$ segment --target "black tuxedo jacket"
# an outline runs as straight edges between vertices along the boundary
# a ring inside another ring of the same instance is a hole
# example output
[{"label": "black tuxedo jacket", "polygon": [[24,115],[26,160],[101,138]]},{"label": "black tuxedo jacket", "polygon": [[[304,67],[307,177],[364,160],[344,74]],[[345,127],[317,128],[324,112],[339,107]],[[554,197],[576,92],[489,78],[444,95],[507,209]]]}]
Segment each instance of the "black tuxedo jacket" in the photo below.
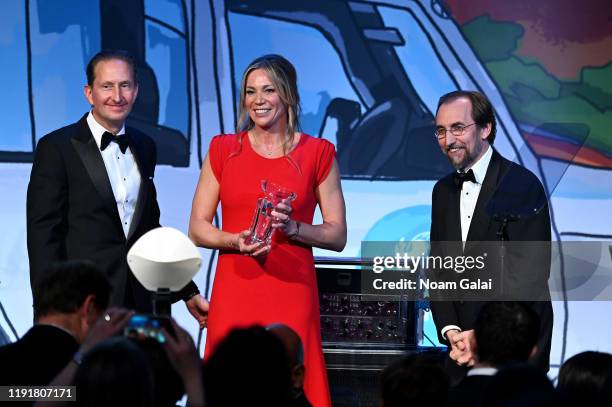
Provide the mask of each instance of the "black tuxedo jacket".
[{"label": "black tuxedo jacket", "polygon": [[[480,191],[462,254],[468,254],[480,242],[498,242],[498,234],[503,218],[511,219],[506,225],[504,237],[508,242],[504,268],[509,276],[518,275],[517,284],[526,284],[530,291],[539,293],[529,304],[540,317],[540,337],[538,343],[539,351],[534,360],[543,369],[548,370],[553,321],[552,307],[548,287],[548,280],[550,272],[550,253],[543,252],[542,247],[550,249],[551,227],[546,195],[542,185],[536,176],[528,170],[504,158],[494,150]],[[454,182],[454,174],[449,174],[434,185],[432,197],[432,219],[430,235],[432,256],[462,255],[461,240],[460,199],[461,187]],[[458,326],[463,330],[472,330],[477,315],[483,303],[479,301],[436,301],[432,298],[431,307],[440,340],[445,343],[447,339],[440,335],[440,330],[449,324]],[[517,248],[512,242],[546,242],[542,244],[521,244],[520,253],[513,253]],[[455,246],[448,244],[439,245],[435,242],[459,242]]]},{"label": "black tuxedo jacket", "polygon": [[[128,268],[126,256],[129,249],[135,241],[148,231],[159,226],[160,213],[153,181],[156,159],[156,148],[152,139],[132,128],[125,129],[131,140],[130,148],[141,175],[141,183],[137,202],[127,238],[124,233],[112,188],[100,151],[90,130],[85,115],[78,122],[55,131],[41,138],[37,146],[27,194],[27,238],[30,267],[30,279],[32,288],[52,262],[69,259],[87,259],[93,261],[108,277],[113,288],[111,304],[135,309],[141,312],[151,312],[151,296],[134,277]],[[181,297],[198,288],[191,282],[177,297]]]},{"label": "black tuxedo jacket", "polygon": [[59,328],[48,325],[34,325],[21,339],[14,343],[0,347],[0,385],[47,385],[66,365],[78,349],[79,345],[73,336]]},{"label": "black tuxedo jacket", "polygon": [[484,393],[487,387],[492,380],[494,376],[486,375],[474,375],[466,377],[456,386],[450,389],[447,406],[460,407],[476,407],[480,406]]}]

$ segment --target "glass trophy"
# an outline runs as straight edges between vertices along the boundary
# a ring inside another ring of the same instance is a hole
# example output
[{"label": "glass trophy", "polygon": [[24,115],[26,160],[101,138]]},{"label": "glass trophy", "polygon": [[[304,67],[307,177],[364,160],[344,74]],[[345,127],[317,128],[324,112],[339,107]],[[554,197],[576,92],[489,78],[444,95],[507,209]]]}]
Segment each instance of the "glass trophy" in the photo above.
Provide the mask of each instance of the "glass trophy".
[{"label": "glass trophy", "polygon": [[262,179],[261,186],[264,193],[264,197],[258,199],[254,215],[253,216],[250,228],[250,234],[246,240],[246,244],[263,243],[270,244],[273,230],[272,225],[276,219],[270,214],[277,204],[284,200],[291,202],[297,197],[297,194],[288,190],[281,186]]}]

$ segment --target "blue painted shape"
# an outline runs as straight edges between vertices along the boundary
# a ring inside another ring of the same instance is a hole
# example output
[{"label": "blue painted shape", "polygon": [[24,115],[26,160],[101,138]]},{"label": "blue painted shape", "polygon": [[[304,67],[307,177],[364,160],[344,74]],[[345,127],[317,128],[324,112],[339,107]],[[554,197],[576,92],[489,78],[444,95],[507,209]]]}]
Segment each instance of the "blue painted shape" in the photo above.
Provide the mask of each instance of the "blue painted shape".
[{"label": "blue painted shape", "polygon": [[299,24],[261,17],[239,14],[230,12],[228,20],[230,24],[236,92],[239,92],[242,72],[253,59],[266,54],[275,53],[285,56],[295,67],[298,75],[298,85],[302,108],[302,128],[307,134],[316,135],[319,131],[327,105],[332,98],[339,97],[360,102],[349,82],[337,52],[318,30]]},{"label": "blue painted shape", "polygon": [[145,15],[160,20],[185,34],[185,29],[183,7],[180,0],[145,0],[144,4],[145,8]]},{"label": "blue painted shape", "polygon": [[188,128],[188,116],[189,110],[187,88],[187,77],[186,68],[187,60],[185,44],[185,39],[168,29],[151,21],[146,21],[146,60],[154,71],[157,79],[160,97],[159,124],[181,131],[186,136]]},{"label": "blue painted shape", "polygon": [[85,68],[91,57],[100,50],[100,9],[98,0],[71,0],[68,5],[59,8],[55,2],[43,1],[32,2],[30,13],[30,33],[32,49],[32,79],[35,123],[37,139],[54,130],[76,121],[90,108],[83,94],[83,87],[86,83]]},{"label": "blue painted shape", "polygon": [[[403,241],[407,242],[414,241],[428,241],[429,237],[431,222],[431,205],[418,205],[401,209],[390,213],[384,216],[371,227],[364,238],[364,241]],[[423,326],[423,330],[428,339],[423,340],[423,346],[444,346],[438,341],[436,328],[430,313],[429,312],[424,314]]]},{"label": "blue painted shape", "polygon": [[21,152],[32,152],[31,130],[28,106],[27,62],[26,47],[25,16],[25,8],[23,2],[15,1],[0,2],[0,13],[2,20],[0,27],[0,60],[4,62],[2,67],[4,74],[3,93],[4,97],[0,98],[0,112],[2,112],[2,124],[0,140],[0,151]]},{"label": "blue painted shape", "polygon": [[421,27],[410,12],[387,7],[378,7],[379,11],[386,27],[397,29],[405,41],[404,45],[396,46],[395,50],[412,84],[422,100],[431,112],[435,112],[440,95],[457,90],[435,51],[436,44],[432,44]]},{"label": "blue painted shape", "polygon": [[407,207],[390,213],[384,216],[371,227],[364,237],[364,241],[425,241],[429,240],[429,235],[431,219],[431,205],[419,205],[417,206]]}]

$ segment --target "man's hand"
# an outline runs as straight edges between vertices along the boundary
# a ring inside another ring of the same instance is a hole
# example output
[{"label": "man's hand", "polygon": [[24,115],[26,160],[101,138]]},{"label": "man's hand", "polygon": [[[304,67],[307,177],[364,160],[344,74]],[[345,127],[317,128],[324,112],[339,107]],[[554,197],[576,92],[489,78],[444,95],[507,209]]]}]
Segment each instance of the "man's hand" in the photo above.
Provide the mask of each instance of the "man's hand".
[{"label": "man's hand", "polygon": [[166,340],[164,347],[170,361],[173,366],[182,378],[188,398],[187,406],[197,407],[204,406],[204,398],[201,374],[202,361],[198,354],[191,335],[185,330],[178,325],[174,319],[170,319],[175,335],[170,335],[164,327],[163,330]]},{"label": "man's hand", "polygon": [[451,330],[446,333],[447,337],[451,346],[451,351],[449,355],[458,365],[472,367],[475,362],[475,353],[474,355],[475,344],[474,331],[472,330],[464,331],[460,332],[456,330]]},{"label": "man's hand", "polygon": [[451,350],[449,354],[449,357],[456,362],[458,358],[462,356],[465,351],[465,344],[460,340],[458,340],[458,336],[461,332],[453,329],[446,332],[446,337],[448,340]]},{"label": "man's hand", "polygon": [[81,345],[79,351],[84,354],[97,344],[107,339],[116,335],[122,331],[128,323],[130,319],[135,313],[135,311],[117,308],[112,308],[104,312],[100,318],[94,324]]},{"label": "man's hand", "polygon": [[172,318],[170,319],[175,335],[169,334],[164,327],[163,332],[166,339],[164,347],[171,363],[184,380],[195,374],[199,374],[199,369],[201,368],[202,362],[197,352],[193,339],[189,333],[181,327]]},{"label": "man's hand", "polygon": [[198,322],[201,328],[206,327],[207,323],[208,316],[209,304],[207,300],[201,295],[197,294],[185,302],[187,308],[191,314]]}]

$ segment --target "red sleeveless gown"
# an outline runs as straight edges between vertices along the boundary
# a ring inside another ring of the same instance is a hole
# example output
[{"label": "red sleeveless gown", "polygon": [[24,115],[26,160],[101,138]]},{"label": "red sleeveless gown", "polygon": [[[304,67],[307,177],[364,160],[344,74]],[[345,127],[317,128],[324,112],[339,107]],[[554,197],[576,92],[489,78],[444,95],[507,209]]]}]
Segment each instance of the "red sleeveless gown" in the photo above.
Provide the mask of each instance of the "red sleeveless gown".
[{"label": "red sleeveless gown", "polygon": [[[272,248],[263,265],[253,258],[229,251],[220,251],[210,303],[205,356],[209,354],[232,328],[257,324],[265,326],[274,323],[282,323],[289,326],[298,333],[303,342],[305,354],[305,393],[314,407],[326,407],[331,405],[324,359],[321,344],[318,290],[311,247],[301,245],[287,239],[281,231],[273,235]],[[269,159],[261,156],[253,150],[245,132],[237,135],[221,135],[214,137],[210,144],[209,155],[212,170],[220,186],[220,198],[222,213],[222,230],[235,233],[249,228],[258,197],[264,196],[260,186],[262,179],[278,184],[298,194],[292,205],[292,218],[300,222],[312,224],[316,204],[315,188],[327,178],[335,157],[335,148],[330,142],[302,134],[297,146],[285,157]]]}]

